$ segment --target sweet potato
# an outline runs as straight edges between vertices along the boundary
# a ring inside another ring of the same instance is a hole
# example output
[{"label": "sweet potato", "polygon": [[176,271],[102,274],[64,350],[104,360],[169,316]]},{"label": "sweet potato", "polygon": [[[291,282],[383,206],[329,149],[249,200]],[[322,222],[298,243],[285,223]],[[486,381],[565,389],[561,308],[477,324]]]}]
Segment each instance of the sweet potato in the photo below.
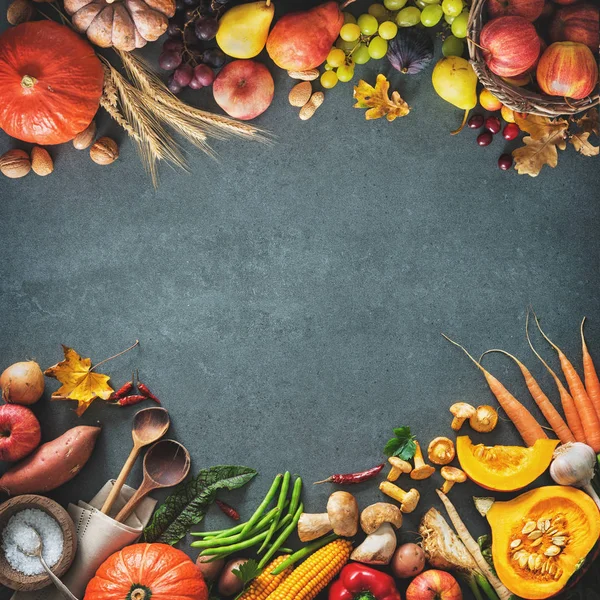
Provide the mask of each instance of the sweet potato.
[{"label": "sweet potato", "polygon": [[91,455],[101,429],[97,427],[85,426],[79,426],[69,430],[60,437],[41,446],[27,458],[4,473],[0,480],[0,491],[10,495],[16,495],[32,493],[44,493],[59,487],[73,478],[84,467]]}]

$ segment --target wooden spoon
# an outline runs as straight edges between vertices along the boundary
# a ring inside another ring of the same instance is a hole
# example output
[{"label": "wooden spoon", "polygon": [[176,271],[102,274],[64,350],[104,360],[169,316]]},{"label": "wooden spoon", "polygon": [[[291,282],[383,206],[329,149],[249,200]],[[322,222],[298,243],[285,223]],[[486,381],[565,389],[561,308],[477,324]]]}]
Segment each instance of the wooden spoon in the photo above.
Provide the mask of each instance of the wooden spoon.
[{"label": "wooden spoon", "polygon": [[144,478],[140,487],[114,519],[118,522],[124,522],[137,506],[141,500],[153,490],[175,486],[186,478],[190,469],[190,455],[186,448],[178,442],[171,440],[161,440],[153,445],[148,451],[144,459]]},{"label": "wooden spoon", "polygon": [[109,514],[114,504],[120,493],[123,486],[133,467],[142,448],[151,444],[157,441],[165,435],[170,425],[170,419],[166,409],[159,407],[151,407],[137,412],[134,417],[132,430],[133,448],[101,510],[102,513]]}]

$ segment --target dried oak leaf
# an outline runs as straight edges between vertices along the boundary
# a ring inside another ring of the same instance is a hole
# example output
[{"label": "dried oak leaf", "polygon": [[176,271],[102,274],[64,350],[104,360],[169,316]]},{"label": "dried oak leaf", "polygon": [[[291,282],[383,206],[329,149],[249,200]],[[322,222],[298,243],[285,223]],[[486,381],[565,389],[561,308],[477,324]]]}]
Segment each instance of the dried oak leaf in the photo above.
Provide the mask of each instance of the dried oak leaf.
[{"label": "dried oak leaf", "polygon": [[53,366],[48,368],[44,373],[46,376],[56,378],[62,385],[57,391],[52,394],[52,399],[57,400],[67,399],[77,401],[78,405],[76,412],[80,416],[85,412],[95,398],[99,397],[107,401],[114,391],[108,384],[110,377],[104,374],[93,372],[92,368],[91,359],[82,357],[73,349],[63,345],[65,359]]},{"label": "dried oak leaf", "polygon": [[569,122],[564,119],[553,119],[532,115],[522,118],[516,115],[516,122],[520,129],[529,134],[523,138],[524,146],[518,148],[512,152],[515,163],[515,168],[519,174],[527,174],[533,177],[538,176],[544,165],[556,167],[558,160],[558,149],[562,150],[566,149]]},{"label": "dried oak leaf", "polygon": [[599,119],[598,110],[595,108],[589,110],[579,119],[575,120],[575,124],[584,132],[593,133],[597,136],[599,135]]},{"label": "dried oak leaf", "polygon": [[578,152],[585,156],[597,156],[600,152],[600,147],[592,144],[589,139],[590,135],[594,134],[598,137],[599,133],[598,112],[595,108],[589,110],[579,119],[575,120],[575,125],[581,130],[572,134],[569,141]]},{"label": "dried oak leaf", "polygon": [[384,75],[378,74],[375,86],[375,88],[363,80],[359,81],[358,85],[354,87],[354,97],[356,100],[355,108],[367,108],[365,115],[366,120],[372,120],[385,116],[389,122],[396,120],[396,118],[405,116],[409,113],[410,108],[397,91],[392,92],[391,99],[389,95],[390,83]]}]

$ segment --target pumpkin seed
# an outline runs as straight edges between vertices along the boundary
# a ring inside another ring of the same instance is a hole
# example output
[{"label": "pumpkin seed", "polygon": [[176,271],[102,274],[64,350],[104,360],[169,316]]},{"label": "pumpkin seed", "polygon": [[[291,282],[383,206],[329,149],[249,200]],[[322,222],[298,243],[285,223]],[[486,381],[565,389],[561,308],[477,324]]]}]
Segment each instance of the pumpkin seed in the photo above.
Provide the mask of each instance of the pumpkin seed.
[{"label": "pumpkin seed", "polygon": [[556,536],[552,538],[552,543],[557,546],[565,546],[567,541],[566,537],[562,536]]},{"label": "pumpkin seed", "polygon": [[539,570],[541,567],[543,563],[543,560],[542,555],[538,555],[540,554],[536,555],[535,564],[535,570]]},{"label": "pumpkin seed", "polygon": [[548,547],[544,553],[547,556],[556,556],[561,552],[561,548],[555,545],[552,545]]},{"label": "pumpkin seed", "polygon": [[548,568],[548,573],[551,575],[553,575],[556,569],[556,565],[552,564],[550,564],[550,566]]},{"label": "pumpkin seed", "polygon": [[522,555],[527,554],[527,553],[525,550],[521,549],[519,550],[517,550],[513,555],[513,559],[517,561],[519,560]]},{"label": "pumpkin seed", "polygon": [[512,541],[510,545],[510,548],[514,549],[518,548],[521,544],[521,539],[516,539]]},{"label": "pumpkin seed", "polygon": [[521,555],[518,561],[520,567],[523,568],[528,564],[529,555],[526,553],[525,553]]},{"label": "pumpkin seed", "polygon": [[537,539],[542,537],[543,533],[539,530],[538,531],[537,529],[529,533],[528,538],[531,540],[537,540]]},{"label": "pumpkin seed", "polygon": [[554,534],[554,537],[566,537],[567,533],[564,531],[559,531]]},{"label": "pumpkin seed", "polygon": [[543,542],[543,538],[541,537],[540,537],[531,544],[531,548],[533,548],[539,546]]},{"label": "pumpkin seed", "polygon": [[551,536],[555,535],[558,531],[559,530],[555,528],[551,528],[547,533]]},{"label": "pumpkin seed", "polygon": [[559,568],[554,575],[554,579],[557,580],[562,576],[563,572],[563,570]]},{"label": "pumpkin seed", "polygon": [[550,519],[546,519],[545,524],[545,531],[546,531],[550,529],[551,523]]},{"label": "pumpkin seed", "polygon": [[528,558],[528,560],[527,565],[530,570],[535,570],[535,566],[537,557],[537,554],[531,554]]},{"label": "pumpkin seed", "polygon": [[526,535],[532,532],[536,529],[536,524],[534,521],[530,521],[525,524],[525,525],[522,530],[522,534]]},{"label": "pumpkin seed", "polygon": [[550,562],[549,560],[546,560],[543,565],[541,571],[542,575],[543,574],[547,573]]},{"label": "pumpkin seed", "polygon": [[537,521],[537,529],[538,529],[543,532],[546,530],[545,523],[545,519],[542,518]]},{"label": "pumpkin seed", "polygon": [[474,451],[474,455],[478,458],[482,458],[485,453],[485,448],[483,445],[478,445],[475,449]]}]

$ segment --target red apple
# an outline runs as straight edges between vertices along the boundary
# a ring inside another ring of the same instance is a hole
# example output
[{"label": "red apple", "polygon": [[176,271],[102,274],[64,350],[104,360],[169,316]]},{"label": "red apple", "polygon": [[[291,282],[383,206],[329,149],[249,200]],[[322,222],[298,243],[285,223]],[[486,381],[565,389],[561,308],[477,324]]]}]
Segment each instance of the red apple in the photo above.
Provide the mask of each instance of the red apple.
[{"label": "red apple", "polygon": [[415,577],[407,589],[406,594],[406,600],[462,600],[462,593],[459,585],[457,581],[450,573],[439,570],[428,570]]},{"label": "red apple", "polygon": [[583,44],[568,42],[556,42],[550,45],[543,54],[538,64],[536,74],[538,85],[545,94],[576,99],[583,99],[592,93],[596,86],[598,79],[598,67],[594,56],[589,48]]},{"label": "red apple", "polygon": [[599,25],[600,17],[600,11],[598,7],[591,4],[583,4],[561,8],[556,14],[550,26],[550,38],[553,42],[564,41],[578,42],[587,45],[593,53],[597,52],[600,42],[600,29]]},{"label": "red apple", "polygon": [[497,75],[503,77],[512,77],[523,73],[535,63],[540,53],[540,39],[534,26],[525,17],[515,16],[502,16],[489,21],[482,29],[479,42],[483,49],[484,58],[490,70]]},{"label": "red apple", "polygon": [[529,21],[534,21],[540,17],[544,8],[545,0],[488,0],[488,12],[491,18],[502,16],[520,16],[525,18]]},{"label": "red apple", "polygon": [[23,406],[7,404],[0,406],[0,460],[10,462],[14,462],[23,458],[29,454],[40,444],[41,438],[41,431],[39,422],[31,410]]},{"label": "red apple", "polygon": [[235,60],[227,65],[221,70],[213,84],[213,92],[216,103],[229,115],[240,120],[250,120],[265,112],[273,100],[274,92],[274,81],[266,66],[253,60]]},{"label": "red apple", "polygon": [[278,20],[269,35],[266,46],[268,54],[276,65],[285,70],[300,71],[316,68],[324,62],[339,34],[341,28],[344,23],[344,17],[338,2],[330,1],[309,10],[287,14]]}]

